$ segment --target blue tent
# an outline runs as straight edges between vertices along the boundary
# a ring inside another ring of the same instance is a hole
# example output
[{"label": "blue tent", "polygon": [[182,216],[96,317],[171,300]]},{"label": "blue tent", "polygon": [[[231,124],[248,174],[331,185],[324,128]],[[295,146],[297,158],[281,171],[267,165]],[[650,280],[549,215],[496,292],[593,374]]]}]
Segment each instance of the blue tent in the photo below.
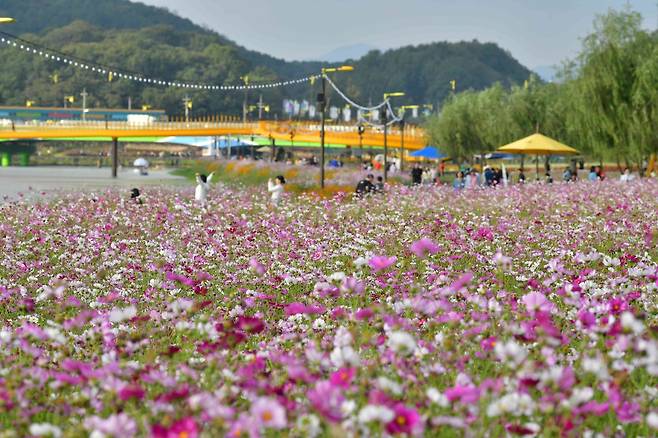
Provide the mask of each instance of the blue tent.
[{"label": "blue tent", "polygon": [[431,159],[440,159],[448,156],[442,153],[436,148],[431,146],[428,146],[423,149],[414,152],[410,154],[411,157],[415,157]]}]

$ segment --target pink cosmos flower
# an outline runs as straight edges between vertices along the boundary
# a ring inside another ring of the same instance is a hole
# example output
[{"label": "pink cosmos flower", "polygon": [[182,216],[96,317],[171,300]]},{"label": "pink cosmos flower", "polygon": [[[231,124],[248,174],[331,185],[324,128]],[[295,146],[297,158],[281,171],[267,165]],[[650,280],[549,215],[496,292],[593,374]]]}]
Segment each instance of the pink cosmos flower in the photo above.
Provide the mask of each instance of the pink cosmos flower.
[{"label": "pink cosmos flower", "polygon": [[343,414],[341,407],[345,400],[341,388],[333,385],[330,381],[319,381],[314,388],[308,391],[307,396],[313,407],[326,419],[331,422],[338,422],[343,419]]},{"label": "pink cosmos flower", "polygon": [[331,374],[330,381],[333,385],[341,387],[347,390],[350,386],[356,373],[356,368],[343,368]]},{"label": "pink cosmos flower", "polygon": [[281,429],[287,426],[286,412],[285,408],[274,399],[263,397],[256,400],[251,407],[251,415],[258,423],[267,428]]},{"label": "pink cosmos flower", "polygon": [[410,247],[411,252],[415,254],[418,258],[425,258],[429,254],[433,255],[438,253],[439,249],[438,245],[430,239],[424,237],[417,241],[413,243]]},{"label": "pink cosmos flower", "polygon": [[368,262],[369,266],[371,267],[372,271],[376,273],[386,269],[396,263],[398,257],[392,256],[393,257],[379,256],[373,256]]},{"label": "pink cosmos flower", "polygon": [[552,312],[554,305],[546,298],[544,294],[537,292],[531,292],[522,298],[522,301],[528,311],[533,312]]},{"label": "pink cosmos flower", "polygon": [[418,435],[422,433],[423,428],[420,416],[416,410],[408,408],[401,403],[399,403],[394,406],[394,419],[385,426],[388,433],[395,434],[399,434]]},{"label": "pink cosmos flower", "polygon": [[137,425],[135,421],[125,413],[120,413],[122,414],[112,415],[105,419],[95,416],[85,419],[84,424],[85,428],[93,432],[99,432],[105,436],[117,438],[130,438],[136,435],[137,431]]},{"label": "pink cosmos flower", "polygon": [[349,292],[356,294],[362,294],[365,289],[365,284],[353,277],[346,277],[343,281],[340,287],[340,290],[345,293]]},{"label": "pink cosmos flower", "polygon": [[250,259],[249,264],[250,267],[257,275],[262,276],[265,274],[266,270],[265,266],[259,262],[259,261],[254,258]]},{"label": "pink cosmos flower", "polygon": [[179,438],[183,437],[188,438],[197,438],[199,434],[198,426],[192,417],[186,417],[177,421],[167,428],[158,424],[152,425],[151,430],[152,438]]}]

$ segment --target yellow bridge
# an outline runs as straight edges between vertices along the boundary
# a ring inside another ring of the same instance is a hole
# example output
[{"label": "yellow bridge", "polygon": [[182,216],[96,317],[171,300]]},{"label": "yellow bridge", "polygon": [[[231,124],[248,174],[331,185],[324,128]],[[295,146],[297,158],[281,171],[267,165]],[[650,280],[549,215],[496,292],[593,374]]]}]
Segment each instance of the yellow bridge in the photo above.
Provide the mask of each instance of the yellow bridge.
[{"label": "yellow bridge", "polygon": [[[7,127],[0,127],[0,139],[12,140],[31,139],[109,138],[119,140],[123,138],[186,136],[194,137],[205,136],[223,136],[232,135],[269,137],[276,140],[289,140],[293,138],[296,142],[320,143],[320,123],[282,122],[274,122],[264,121],[249,123],[219,122],[156,122],[145,124],[137,124],[124,122],[80,121],[67,121],[65,122],[35,122]],[[384,147],[384,134],[382,130],[373,128],[360,135],[357,126],[349,125],[327,125],[325,129],[325,144],[357,146],[361,144],[374,147]],[[404,150],[416,150],[427,146],[424,134],[419,128],[411,127],[404,131]],[[387,142],[390,148],[401,148],[403,139],[401,131],[397,128],[389,128]]]},{"label": "yellow bridge", "polygon": [[[95,121],[76,121],[50,122],[31,122],[24,124],[0,127],[0,139],[10,140],[43,139],[105,138],[112,140],[112,176],[117,177],[118,157],[118,142],[123,138],[182,137],[209,137],[233,135],[238,136],[256,136],[267,137],[273,140],[291,140],[301,143],[320,143],[320,127],[319,123],[277,122],[262,121],[250,123],[220,122],[216,121],[174,122],[150,122],[143,125],[125,122]],[[383,130],[374,128],[360,134],[356,125],[334,125],[330,124],[325,127],[325,144],[335,145],[381,147],[385,145],[385,138]],[[386,145],[391,148],[404,151],[422,149],[426,144],[424,133],[418,129],[413,127],[402,132],[396,127],[387,132]]]}]

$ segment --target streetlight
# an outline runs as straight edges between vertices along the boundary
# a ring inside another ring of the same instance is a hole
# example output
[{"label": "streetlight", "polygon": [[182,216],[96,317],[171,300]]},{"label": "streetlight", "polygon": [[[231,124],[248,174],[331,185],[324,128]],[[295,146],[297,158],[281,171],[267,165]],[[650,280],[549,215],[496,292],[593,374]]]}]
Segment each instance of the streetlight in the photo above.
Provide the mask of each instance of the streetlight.
[{"label": "streetlight", "polygon": [[325,188],[325,129],[326,107],[327,102],[326,95],[326,74],[336,72],[350,72],[354,70],[353,66],[344,65],[336,68],[322,68],[321,73],[322,89],[321,93],[317,95],[317,100],[321,108],[321,146],[320,169],[321,173],[320,178],[321,188]]},{"label": "streetlight", "polygon": [[[387,144],[388,112],[389,106],[386,104],[381,107],[381,118],[384,125],[384,181],[387,182],[388,166],[387,154],[388,150]],[[405,96],[405,92],[394,92],[390,93],[384,93],[384,100],[387,104],[390,97],[401,97]]]},{"label": "streetlight", "polygon": [[358,127],[359,142],[360,152],[360,156],[362,163],[363,161],[363,136],[365,132],[365,127],[363,124],[359,124]]}]

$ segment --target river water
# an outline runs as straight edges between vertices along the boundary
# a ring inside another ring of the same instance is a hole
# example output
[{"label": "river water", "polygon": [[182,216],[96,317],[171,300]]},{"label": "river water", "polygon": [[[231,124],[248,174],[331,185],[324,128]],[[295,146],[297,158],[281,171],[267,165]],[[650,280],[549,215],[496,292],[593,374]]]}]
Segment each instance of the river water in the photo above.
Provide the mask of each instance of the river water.
[{"label": "river water", "polygon": [[111,178],[111,168],[77,167],[14,167],[0,168],[0,202],[22,198],[33,198],[46,196],[69,191],[90,191],[112,187],[124,187],[128,190],[133,187],[143,188],[145,186],[156,184],[181,185],[190,184],[183,178],[171,175],[169,170],[150,170],[149,175],[143,176],[135,173],[133,169],[126,169],[120,170],[116,179]]}]

